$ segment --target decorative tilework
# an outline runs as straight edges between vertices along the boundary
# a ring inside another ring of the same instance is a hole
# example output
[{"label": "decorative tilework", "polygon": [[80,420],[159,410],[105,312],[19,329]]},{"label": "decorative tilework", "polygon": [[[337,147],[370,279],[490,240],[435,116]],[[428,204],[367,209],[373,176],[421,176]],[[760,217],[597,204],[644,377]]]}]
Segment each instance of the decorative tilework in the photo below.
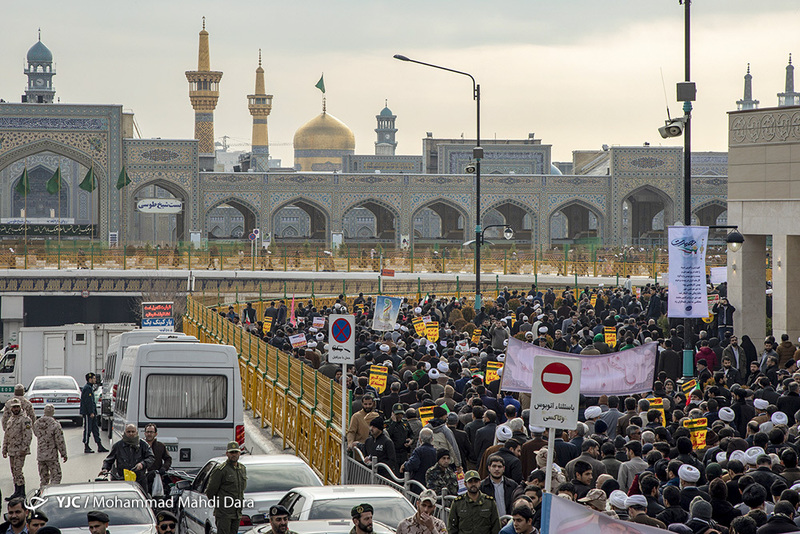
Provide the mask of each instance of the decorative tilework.
[{"label": "decorative tilework", "polygon": [[223,203],[229,201],[237,201],[249,207],[255,213],[261,212],[261,200],[259,191],[251,192],[204,192],[204,204],[206,212]]},{"label": "decorative tilework", "polygon": [[371,202],[380,205],[391,212],[399,218],[402,194],[381,194],[379,200],[374,193],[343,193],[340,198],[340,203],[342,207],[342,215],[366,202]]},{"label": "decorative tilework", "polygon": [[548,210],[551,212],[559,211],[568,204],[574,201],[578,203],[587,204],[593,206],[596,210],[598,215],[602,215],[605,211],[604,207],[606,200],[606,194],[580,195],[580,196],[570,193],[564,194],[550,194],[548,197]]},{"label": "decorative tilework", "polygon": [[50,130],[105,130],[109,127],[107,120],[102,118],[79,118],[57,117],[0,117],[0,129],[24,129],[33,130],[37,129]]}]

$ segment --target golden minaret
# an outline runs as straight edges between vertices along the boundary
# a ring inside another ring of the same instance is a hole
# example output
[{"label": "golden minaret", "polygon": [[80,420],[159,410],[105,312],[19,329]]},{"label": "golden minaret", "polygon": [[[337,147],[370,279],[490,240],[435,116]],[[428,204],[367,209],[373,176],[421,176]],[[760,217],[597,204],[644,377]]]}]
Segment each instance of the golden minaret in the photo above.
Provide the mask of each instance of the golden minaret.
[{"label": "golden minaret", "polygon": [[213,157],[215,153],[214,138],[213,113],[219,97],[219,83],[223,75],[221,71],[210,71],[209,35],[205,28],[205,17],[203,17],[203,27],[199,35],[198,67],[196,71],[187,71],[185,75],[189,83],[189,95],[192,106],[195,111],[195,137],[199,142],[199,152],[201,156],[201,166],[213,171],[213,160],[210,168],[202,163],[204,158]]},{"label": "golden minaret", "polygon": [[261,63],[261,51],[259,48],[259,63],[256,72],[255,94],[248,95],[248,109],[253,118],[252,135],[252,149],[250,167],[257,172],[267,171],[269,155],[268,130],[268,117],[271,111],[273,95],[265,94],[264,70]]}]

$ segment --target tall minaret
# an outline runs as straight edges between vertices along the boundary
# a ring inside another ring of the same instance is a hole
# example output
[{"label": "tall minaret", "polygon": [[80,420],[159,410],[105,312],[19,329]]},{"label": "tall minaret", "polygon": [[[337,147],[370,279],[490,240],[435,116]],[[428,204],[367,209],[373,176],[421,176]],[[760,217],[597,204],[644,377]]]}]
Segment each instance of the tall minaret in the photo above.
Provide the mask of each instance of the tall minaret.
[{"label": "tall minaret", "polygon": [[273,95],[265,94],[264,72],[261,62],[261,51],[259,48],[259,63],[256,72],[255,94],[248,95],[248,108],[253,119],[251,144],[252,148],[250,166],[255,172],[264,172],[268,170],[269,149],[268,136],[268,117],[271,111]]},{"label": "tall minaret", "polygon": [[759,102],[758,100],[753,100],[752,95],[752,76],[750,73],[750,65],[748,62],[747,67],[747,72],[744,78],[744,92],[743,99],[736,101],[738,111],[739,110],[744,110],[757,109]]},{"label": "tall minaret", "polygon": [[53,62],[53,57],[50,51],[41,41],[41,30],[39,30],[39,40],[29,49],[26,59],[26,66],[23,73],[28,77],[28,81],[22,101],[30,103],[54,103],[55,91],[52,81],[53,76],[56,74]]},{"label": "tall minaret", "polygon": [[219,97],[219,83],[223,75],[221,71],[210,71],[209,35],[205,28],[205,17],[203,17],[203,28],[199,35],[198,67],[196,71],[189,71],[185,73],[190,87],[189,93],[191,104],[195,111],[195,137],[199,142],[200,164],[201,170],[213,170],[215,161],[214,129],[213,124],[213,113]]},{"label": "tall minaret", "polygon": [[377,123],[377,127],[375,131],[377,135],[377,139],[375,143],[375,155],[395,155],[397,145],[396,136],[397,129],[395,126],[396,117],[388,107],[388,99],[384,107],[376,117]]},{"label": "tall minaret", "polygon": [[800,105],[800,93],[794,92],[794,68],[791,59],[791,54],[789,54],[789,62],[786,68],[785,92],[782,93],[778,93],[779,103],[779,107]]}]

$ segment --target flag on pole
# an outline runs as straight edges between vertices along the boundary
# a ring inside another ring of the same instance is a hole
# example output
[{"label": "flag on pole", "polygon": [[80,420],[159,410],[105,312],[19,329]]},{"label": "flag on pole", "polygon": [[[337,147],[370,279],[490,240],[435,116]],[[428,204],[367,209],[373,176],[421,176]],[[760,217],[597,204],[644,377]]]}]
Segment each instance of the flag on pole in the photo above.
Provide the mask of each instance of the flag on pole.
[{"label": "flag on pole", "polygon": [[91,193],[97,188],[97,180],[94,176],[93,171],[93,167],[91,167],[87,172],[83,181],[79,184],[79,188]]},{"label": "flag on pole", "polygon": [[116,187],[119,191],[131,183],[131,180],[127,174],[124,165],[120,172],[118,180],[116,184]]},{"label": "flag on pole", "polygon": [[48,193],[52,195],[60,192],[62,185],[60,169],[60,165],[50,179],[46,183],[46,189]]},{"label": "flag on pole", "polygon": [[27,171],[27,167],[25,167],[21,177],[18,181],[14,188],[17,193],[25,198],[30,192],[30,185]]},{"label": "flag on pole", "polygon": [[326,93],[324,82],[324,74],[323,74],[315,86],[317,88],[324,94]]}]

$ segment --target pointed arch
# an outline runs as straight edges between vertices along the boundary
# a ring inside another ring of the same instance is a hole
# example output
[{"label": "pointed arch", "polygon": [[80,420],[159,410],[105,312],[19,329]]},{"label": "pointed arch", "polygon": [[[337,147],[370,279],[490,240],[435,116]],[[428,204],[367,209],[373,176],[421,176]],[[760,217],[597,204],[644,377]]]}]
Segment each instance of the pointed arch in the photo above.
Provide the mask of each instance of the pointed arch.
[{"label": "pointed arch", "polygon": [[[271,213],[272,232],[277,235],[277,229],[279,226],[276,222],[281,210],[290,206],[296,206],[307,214],[310,220],[310,239],[317,240],[328,241],[331,227],[331,218],[329,210],[316,201],[302,195],[299,195],[291,199],[283,202],[274,208]],[[299,238],[299,231],[297,235]]]},{"label": "pointed arch", "polygon": [[156,178],[136,185],[138,186],[126,196],[128,204],[127,215],[126,228],[134,228],[133,222],[133,218],[139,215],[136,209],[136,205],[138,197],[142,190],[148,187],[155,186],[165,190],[171,194],[175,198],[182,200],[183,204],[183,210],[176,215],[176,241],[184,241],[188,235],[189,229],[186,227],[190,219],[187,212],[191,197],[186,190],[173,182],[163,178]]},{"label": "pointed arch", "polygon": [[[675,209],[675,203],[668,193],[650,184],[646,184],[636,188],[624,195],[619,205],[620,211],[623,215],[622,219],[624,240],[630,237],[632,244],[655,244],[663,241],[666,227],[676,220]],[[656,229],[653,222],[658,216],[658,221],[663,218],[662,229]],[[627,205],[630,205],[629,220],[627,227],[625,227],[625,213]]]},{"label": "pointed arch", "polygon": [[90,156],[85,153],[67,145],[47,139],[41,139],[10,150],[6,153],[0,156],[0,171],[12,164],[27,157],[33,156],[41,152],[51,152],[77,162],[86,168],[90,168],[94,165],[95,173],[98,178],[98,183],[102,184],[100,177],[106,174],[106,169]]},{"label": "pointed arch", "polygon": [[[567,240],[572,240],[590,237],[602,237],[604,234],[603,229],[605,224],[603,211],[599,207],[580,198],[575,197],[561,203],[549,213],[547,220],[547,233],[548,241],[553,242],[552,231],[553,220],[561,212],[567,219]],[[584,210],[594,215],[596,222],[596,229],[591,229],[588,214],[579,212],[579,210]]]},{"label": "pointed arch", "polygon": [[355,209],[362,208],[368,210],[375,217],[375,229],[367,235],[356,225],[353,226],[352,238],[357,238],[361,239],[376,238],[380,240],[389,240],[396,241],[398,232],[397,229],[400,223],[400,211],[394,206],[384,201],[374,197],[369,197],[352,203],[342,211],[342,228],[347,227],[345,218]]},{"label": "pointed arch", "polygon": [[[444,197],[438,197],[429,200],[420,205],[413,211],[411,219],[412,223],[412,227],[417,216],[423,209],[428,208],[435,212],[439,217],[441,221],[440,239],[453,240],[467,240],[467,228],[469,227],[470,219],[467,210],[462,206]],[[459,228],[459,217],[463,223],[461,228]]]},{"label": "pointed arch", "polygon": [[[231,195],[217,202],[205,210],[203,218],[204,224],[207,227],[210,215],[213,210],[223,205],[231,206],[243,216],[243,225],[233,225],[237,227],[231,231],[230,238],[236,239],[245,238],[251,233],[253,229],[258,228],[259,218],[259,210],[249,202],[242,199],[236,196]],[[240,231],[238,233],[242,235],[236,237],[238,226]]]},{"label": "pointed arch", "polygon": [[[488,205],[481,213],[481,220],[485,222],[486,216],[493,210],[498,211],[503,218],[505,223],[511,226],[514,230],[514,240],[536,242],[536,236],[538,232],[538,225],[537,214],[533,207],[516,199],[510,198],[505,198]],[[525,228],[524,219],[525,215],[529,216],[530,228]]]}]

